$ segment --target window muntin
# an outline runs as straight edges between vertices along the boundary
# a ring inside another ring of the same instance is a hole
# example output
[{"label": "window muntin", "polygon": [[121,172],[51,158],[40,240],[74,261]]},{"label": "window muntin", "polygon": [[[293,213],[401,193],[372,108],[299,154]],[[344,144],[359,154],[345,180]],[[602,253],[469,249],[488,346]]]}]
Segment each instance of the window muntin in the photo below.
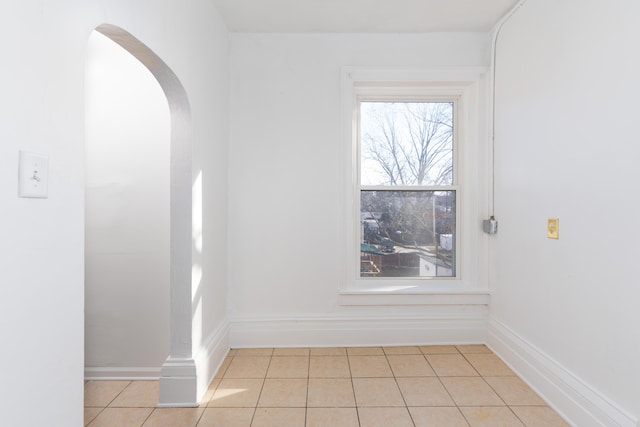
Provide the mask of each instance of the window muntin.
[{"label": "window muntin", "polygon": [[419,100],[402,97],[387,99],[368,99],[362,96],[358,101],[358,148],[360,227],[360,278],[401,278],[456,277],[456,257],[457,217],[456,200],[458,189],[456,180],[455,143],[456,133],[454,123],[455,102],[450,100]]}]

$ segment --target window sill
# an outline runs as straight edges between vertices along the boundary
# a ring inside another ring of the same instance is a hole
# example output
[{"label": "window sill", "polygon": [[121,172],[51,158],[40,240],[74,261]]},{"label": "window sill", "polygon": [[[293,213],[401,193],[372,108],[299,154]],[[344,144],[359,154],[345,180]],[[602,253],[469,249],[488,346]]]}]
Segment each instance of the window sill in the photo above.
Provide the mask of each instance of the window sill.
[{"label": "window sill", "polygon": [[388,286],[383,288],[377,287],[351,289],[347,289],[340,292],[338,298],[339,305],[344,306],[409,306],[432,305],[479,305],[488,306],[490,299],[490,290],[442,290],[430,288],[429,289],[418,286]]}]

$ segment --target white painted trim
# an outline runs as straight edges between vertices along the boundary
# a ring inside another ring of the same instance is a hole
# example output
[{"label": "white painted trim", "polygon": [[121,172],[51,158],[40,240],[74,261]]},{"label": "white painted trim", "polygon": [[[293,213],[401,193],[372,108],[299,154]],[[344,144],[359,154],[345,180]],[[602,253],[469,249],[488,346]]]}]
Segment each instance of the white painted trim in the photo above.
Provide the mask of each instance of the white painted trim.
[{"label": "white painted trim", "polygon": [[198,385],[197,390],[198,402],[202,398],[223,363],[225,358],[228,353],[230,348],[229,343],[229,323],[225,320],[220,326],[209,338],[197,354],[196,359],[196,363],[198,375],[197,380]]},{"label": "white painted trim", "polygon": [[195,361],[191,358],[175,358],[169,357],[162,367],[160,381],[160,395],[158,407],[198,407],[197,390],[197,378]]},{"label": "white painted trim", "polygon": [[85,367],[85,375],[84,376],[85,380],[159,380],[161,373],[160,367]]},{"label": "white painted trim", "polygon": [[[342,205],[345,220],[341,222],[340,234],[345,237],[341,250],[341,290],[347,292],[373,287],[402,287],[408,285],[428,286],[450,289],[484,289],[488,287],[488,274],[483,262],[486,258],[487,236],[480,232],[481,214],[486,208],[486,201],[476,195],[483,194],[488,182],[484,172],[485,161],[481,155],[488,142],[485,134],[486,78],[487,67],[447,67],[403,68],[354,67],[344,66],[341,75],[341,138],[344,152],[341,157]],[[379,95],[380,90],[387,94],[405,92],[427,96],[456,98],[458,107],[458,131],[456,160],[458,177],[456,186],[459,197],[456,201],[458,250],[456,278],[362,278],[359,274],[359,212],[357,135],[355,135],[354,117],[358,95],[365,93]]]},{"label": "white painted trim", "polygon": [[410,305],[414,306],[439,305],[477,305],[488,306],[490,299],[490,293],[487,291],[474,291],[462,292],[446,291],[442,292],[414,291],[404,289],[390,289],[372,288],[374,289],[354,290],[343,291],[339,293],[338,303],[343,306],[379,306],[386,305],[403,306]]},{"label": "white painted trim", "polygon": [[625,427],[639,427],[638,419],[627,412],[549,356],[496,319],[490,319],[488,329],[488,346],[559,413],[573,425],[581,427],[598,426]]},{"label": "white painted trim", "polygon": [[229,340],[231,348],[262,347],[318,347],[341,346],[415,345],[438,344],[484,343],[486,339],[486,326],[487,310],[483,307],[458,307],[455,309],[430,315],[397,317],[389,316],[363,317],[324,317],[252,318],[236,319],[230,322]]}]

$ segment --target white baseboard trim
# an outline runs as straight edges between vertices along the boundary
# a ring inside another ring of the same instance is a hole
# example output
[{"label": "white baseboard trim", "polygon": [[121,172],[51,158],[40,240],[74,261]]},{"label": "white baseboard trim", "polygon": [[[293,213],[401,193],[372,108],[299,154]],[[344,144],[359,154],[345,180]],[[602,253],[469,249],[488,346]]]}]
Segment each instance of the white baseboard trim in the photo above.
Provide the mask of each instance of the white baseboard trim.
[{"label": "white baseboard trim", "polygon": [[225,321],[207,340],[198,353],[195,359],[168,359],[162,367],[134,367],[130,368],[116,367],[85,367],[85,380],[160,380],[160,402],[157,407],[196,407],[200,398],[204,395],[229,351],[229,323]]},{"label": "white baseboard trim", "polygon": [[160,377],[161,371],[160,367],[85,367],[84,373],[85,380],[158,380]]},{"label": "white baseboard trim", "polygon": [[481,343],[486,342],[486,314],[484,310],[445,315],[431,316],[395,317],[382,315],[375,317],[312,317],[270,318],[237,318],[230,321],[229,336],[230,348],[263,347],[303,347],[406,345]]},{"label": "white baseboard trim", "polygon": [[175,358],[169,357],[163,365],[161,371],[159,400],[158,407],[198,407],[197,390],[197,382],[196,367],[194,359],[190,358]]},{"label": "white baseboard trim", "polygon": [[340,292],[338,296],[338,303],[342,306],[445,306],[450,305],[465,306],[470,306],[474,305],[487,307],[490,301],[490,295],[489,291],[447,291],[425,290],[408,290],[369,288],[363,289],[347,289]]},{"label": "white baseboard trim", "polygon": [[225,358],[228,353],[230,348],[229,341],[229,323],[225,320],[214,333],[210,335],[206,342],[196,356],[197,378],[198,385],[197,390],[198,399],[202,398],[206,392],[210,384],[213,380],[217,372],[223,363]]},{"label": "white baseboard trim", "polygon": [[610,427],[639,427],[638,419],[631,415],[537,348],[496,319],[490,319],[489,323],[487,345],[519,375],[559,413],[574,426],[585,427]]}]

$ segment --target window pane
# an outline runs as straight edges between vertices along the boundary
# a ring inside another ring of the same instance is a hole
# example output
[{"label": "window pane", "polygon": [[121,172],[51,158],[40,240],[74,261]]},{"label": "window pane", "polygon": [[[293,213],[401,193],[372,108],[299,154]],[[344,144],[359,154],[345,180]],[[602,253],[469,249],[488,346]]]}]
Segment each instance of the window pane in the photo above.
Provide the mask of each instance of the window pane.
[{"label": "window pane", "polygon": [[453,103],[401,102],[361,102],[360,107],[361,185],[453,185]]},{"label": "window pane", "polygon": [[360,277],[455,277],[455,201],[456,193],[452,191],[361,191],[361,258]]}]

